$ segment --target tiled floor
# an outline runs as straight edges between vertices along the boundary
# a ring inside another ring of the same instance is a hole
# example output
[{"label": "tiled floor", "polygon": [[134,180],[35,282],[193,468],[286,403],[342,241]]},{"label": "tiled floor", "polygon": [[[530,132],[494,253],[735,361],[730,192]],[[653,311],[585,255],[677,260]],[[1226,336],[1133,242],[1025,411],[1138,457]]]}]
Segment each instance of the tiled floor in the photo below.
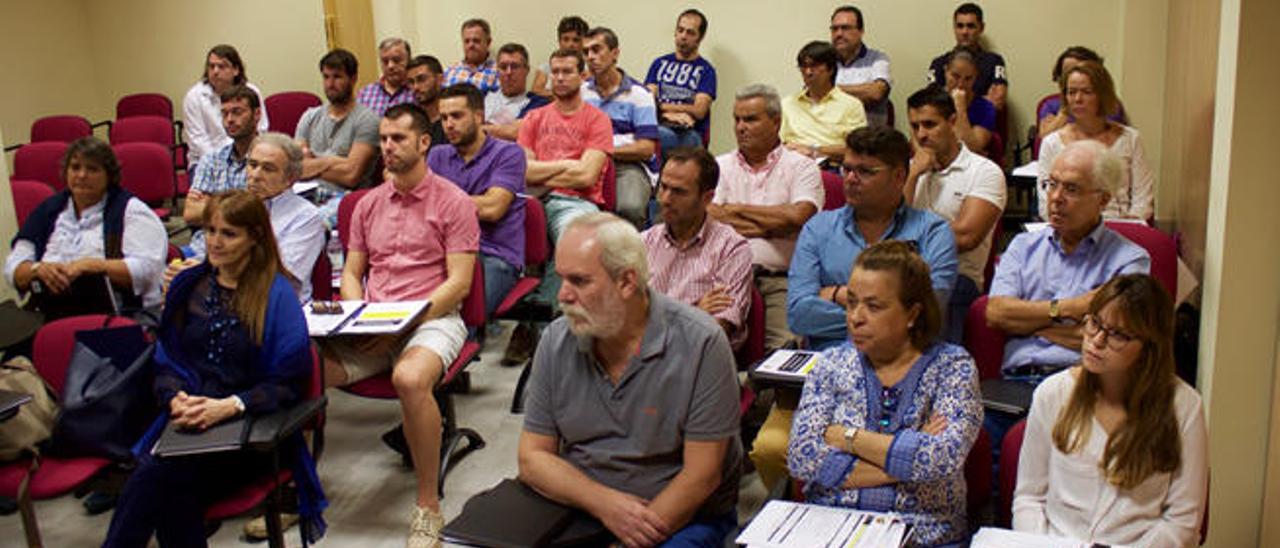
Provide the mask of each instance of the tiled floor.
[{"label": "tiled floor", "polygon": [[[325,515],[329,525],[328,533],[318,546],[403,547],[415,493],[412,471],[401,466],[399,456],[383,446],[378,437],[400,419],[397,402],[362,399],[337,390],[330,390],[325,452],[319,464],[319,473],[331,505]],[[472,392],[455,397],[460,424],[477,430],[484,438],[487,446],[460,461],[447,478],[442,506],[447,520],[457,515],[468,497],[516,474],[516,446],[523,416],[509,413],[511,398],[520,370],[498,365],[510,331],[509,326],[498,336],[489,338],[479,361],[470,365]],[[46,546],[56,548],[100,545],[111,515],[86,516],[79,500],[68,496],[35,503]],[[741,522],[755,513],[766,492],[754,474],[743,481],[739,507]],[[246,546],[238,540],[244,519],[228,520],[210,540],[210,546],[231,547]],[[0,547],[23,545],[20,520],[16,514],[0,517]],[[296,530],[290,529],[287,539],[289,546],[300,545]]]}]

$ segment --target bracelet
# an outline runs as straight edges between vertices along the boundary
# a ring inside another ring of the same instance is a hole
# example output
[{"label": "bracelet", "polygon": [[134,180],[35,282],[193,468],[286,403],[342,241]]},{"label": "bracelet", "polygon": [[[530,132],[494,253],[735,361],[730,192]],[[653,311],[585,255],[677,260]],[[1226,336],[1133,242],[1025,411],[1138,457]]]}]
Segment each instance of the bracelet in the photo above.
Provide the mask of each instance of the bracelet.
[{"label": "bracelet", "polygon": [[841,285],[836,285],[838,286],[834,286],[833,291],[830,297],[830,302],[838,304],[838,294],[840,289],[845,286]]},{"label": "bracelet", "polygon": [[846,443],[848,452],[853,453],[853,448],[854,442],[860,429],[856,428],[846,428],[843,433],[843,437]]}]

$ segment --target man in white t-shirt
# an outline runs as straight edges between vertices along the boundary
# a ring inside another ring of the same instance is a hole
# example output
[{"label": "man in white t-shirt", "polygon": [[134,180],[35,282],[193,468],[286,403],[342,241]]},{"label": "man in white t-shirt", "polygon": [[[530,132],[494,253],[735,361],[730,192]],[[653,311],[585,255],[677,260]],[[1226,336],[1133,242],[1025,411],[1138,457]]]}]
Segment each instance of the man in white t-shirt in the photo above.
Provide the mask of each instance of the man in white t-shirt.
[{"label": "man in white t-shirt", "polygon": [[949,94],[938,88],[930,87],[916,92],[908,98],[908,116],[915,147],[904,189],[905,200],[916,207],[930,210],[947,220],[952,229],[957,247],[959,276],[950,297],[945,334],[948,341],[962,343],[964,320],[969,306],[983,291],[984,271],[993,243],[993,231],[1006,203],[1006,184],[1002,170],[992,161],[969,150],[954,133],[955,107]]}]

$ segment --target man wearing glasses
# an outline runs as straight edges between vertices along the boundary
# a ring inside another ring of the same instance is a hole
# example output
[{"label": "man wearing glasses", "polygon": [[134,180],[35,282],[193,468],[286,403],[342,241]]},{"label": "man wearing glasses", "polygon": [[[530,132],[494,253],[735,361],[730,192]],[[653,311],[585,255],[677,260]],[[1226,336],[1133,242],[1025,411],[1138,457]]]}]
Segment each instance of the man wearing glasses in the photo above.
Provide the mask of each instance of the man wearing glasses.
[{"label": "man wearing glasses", "polygon": [[859,99],[864,105],[868,122],[872,125],[888,125],[888,98],[891,86],[890,59],[884,52],[868,47],[862,39],[865,21],[860,9],[851,5],[843,5],[834,10],[830,22],[831,43],[837,54],[837,65],[836,84],[842,91]]},{"label": "man wearing glasses", "polygon": [[484,130],[487,135],[514,142],[518,136],[520,123],[527,113],[550,102],[549,98],[527,91],[527,80],[529,69],[527,48],[517,43],[507,43],[498,50],[497,67],[499,78],[499,89],[489,92],[484,99]]}]

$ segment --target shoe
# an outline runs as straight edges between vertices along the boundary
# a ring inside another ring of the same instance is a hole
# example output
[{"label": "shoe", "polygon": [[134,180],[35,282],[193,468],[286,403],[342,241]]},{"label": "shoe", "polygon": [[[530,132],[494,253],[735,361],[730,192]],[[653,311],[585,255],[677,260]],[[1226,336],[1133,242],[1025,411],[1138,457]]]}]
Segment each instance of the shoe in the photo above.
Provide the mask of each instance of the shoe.
[{"label": "shoe", "polygon": [[118,498],[115,494],[99,491],[93,491],[86,496],[82,503],[88,515],[96,515],[110,510],[115,507]]},{"label": "shoe", "polygon": [[527,323],[522,322],[515,327],[501,362],[505,366],[513,366],[523,364],[529,360],[536,343],[532,327]]},{"label": "shoe", "polygon": [[[260,542],[268,539],[268,533],[266,523],[265,516],[260,516],[247,521],[243,528],[244,539],[250,542]],[[297,524],[300,518],[298,514],[294,513],[280,513],[281,529],[282,533]]]},{"label": "shoe", "polygon": [[442,548],[441,531],[444,525],[443,517],[438,513],[429,509],[415,506],[408,537],[406,544],[407,548]]}]

